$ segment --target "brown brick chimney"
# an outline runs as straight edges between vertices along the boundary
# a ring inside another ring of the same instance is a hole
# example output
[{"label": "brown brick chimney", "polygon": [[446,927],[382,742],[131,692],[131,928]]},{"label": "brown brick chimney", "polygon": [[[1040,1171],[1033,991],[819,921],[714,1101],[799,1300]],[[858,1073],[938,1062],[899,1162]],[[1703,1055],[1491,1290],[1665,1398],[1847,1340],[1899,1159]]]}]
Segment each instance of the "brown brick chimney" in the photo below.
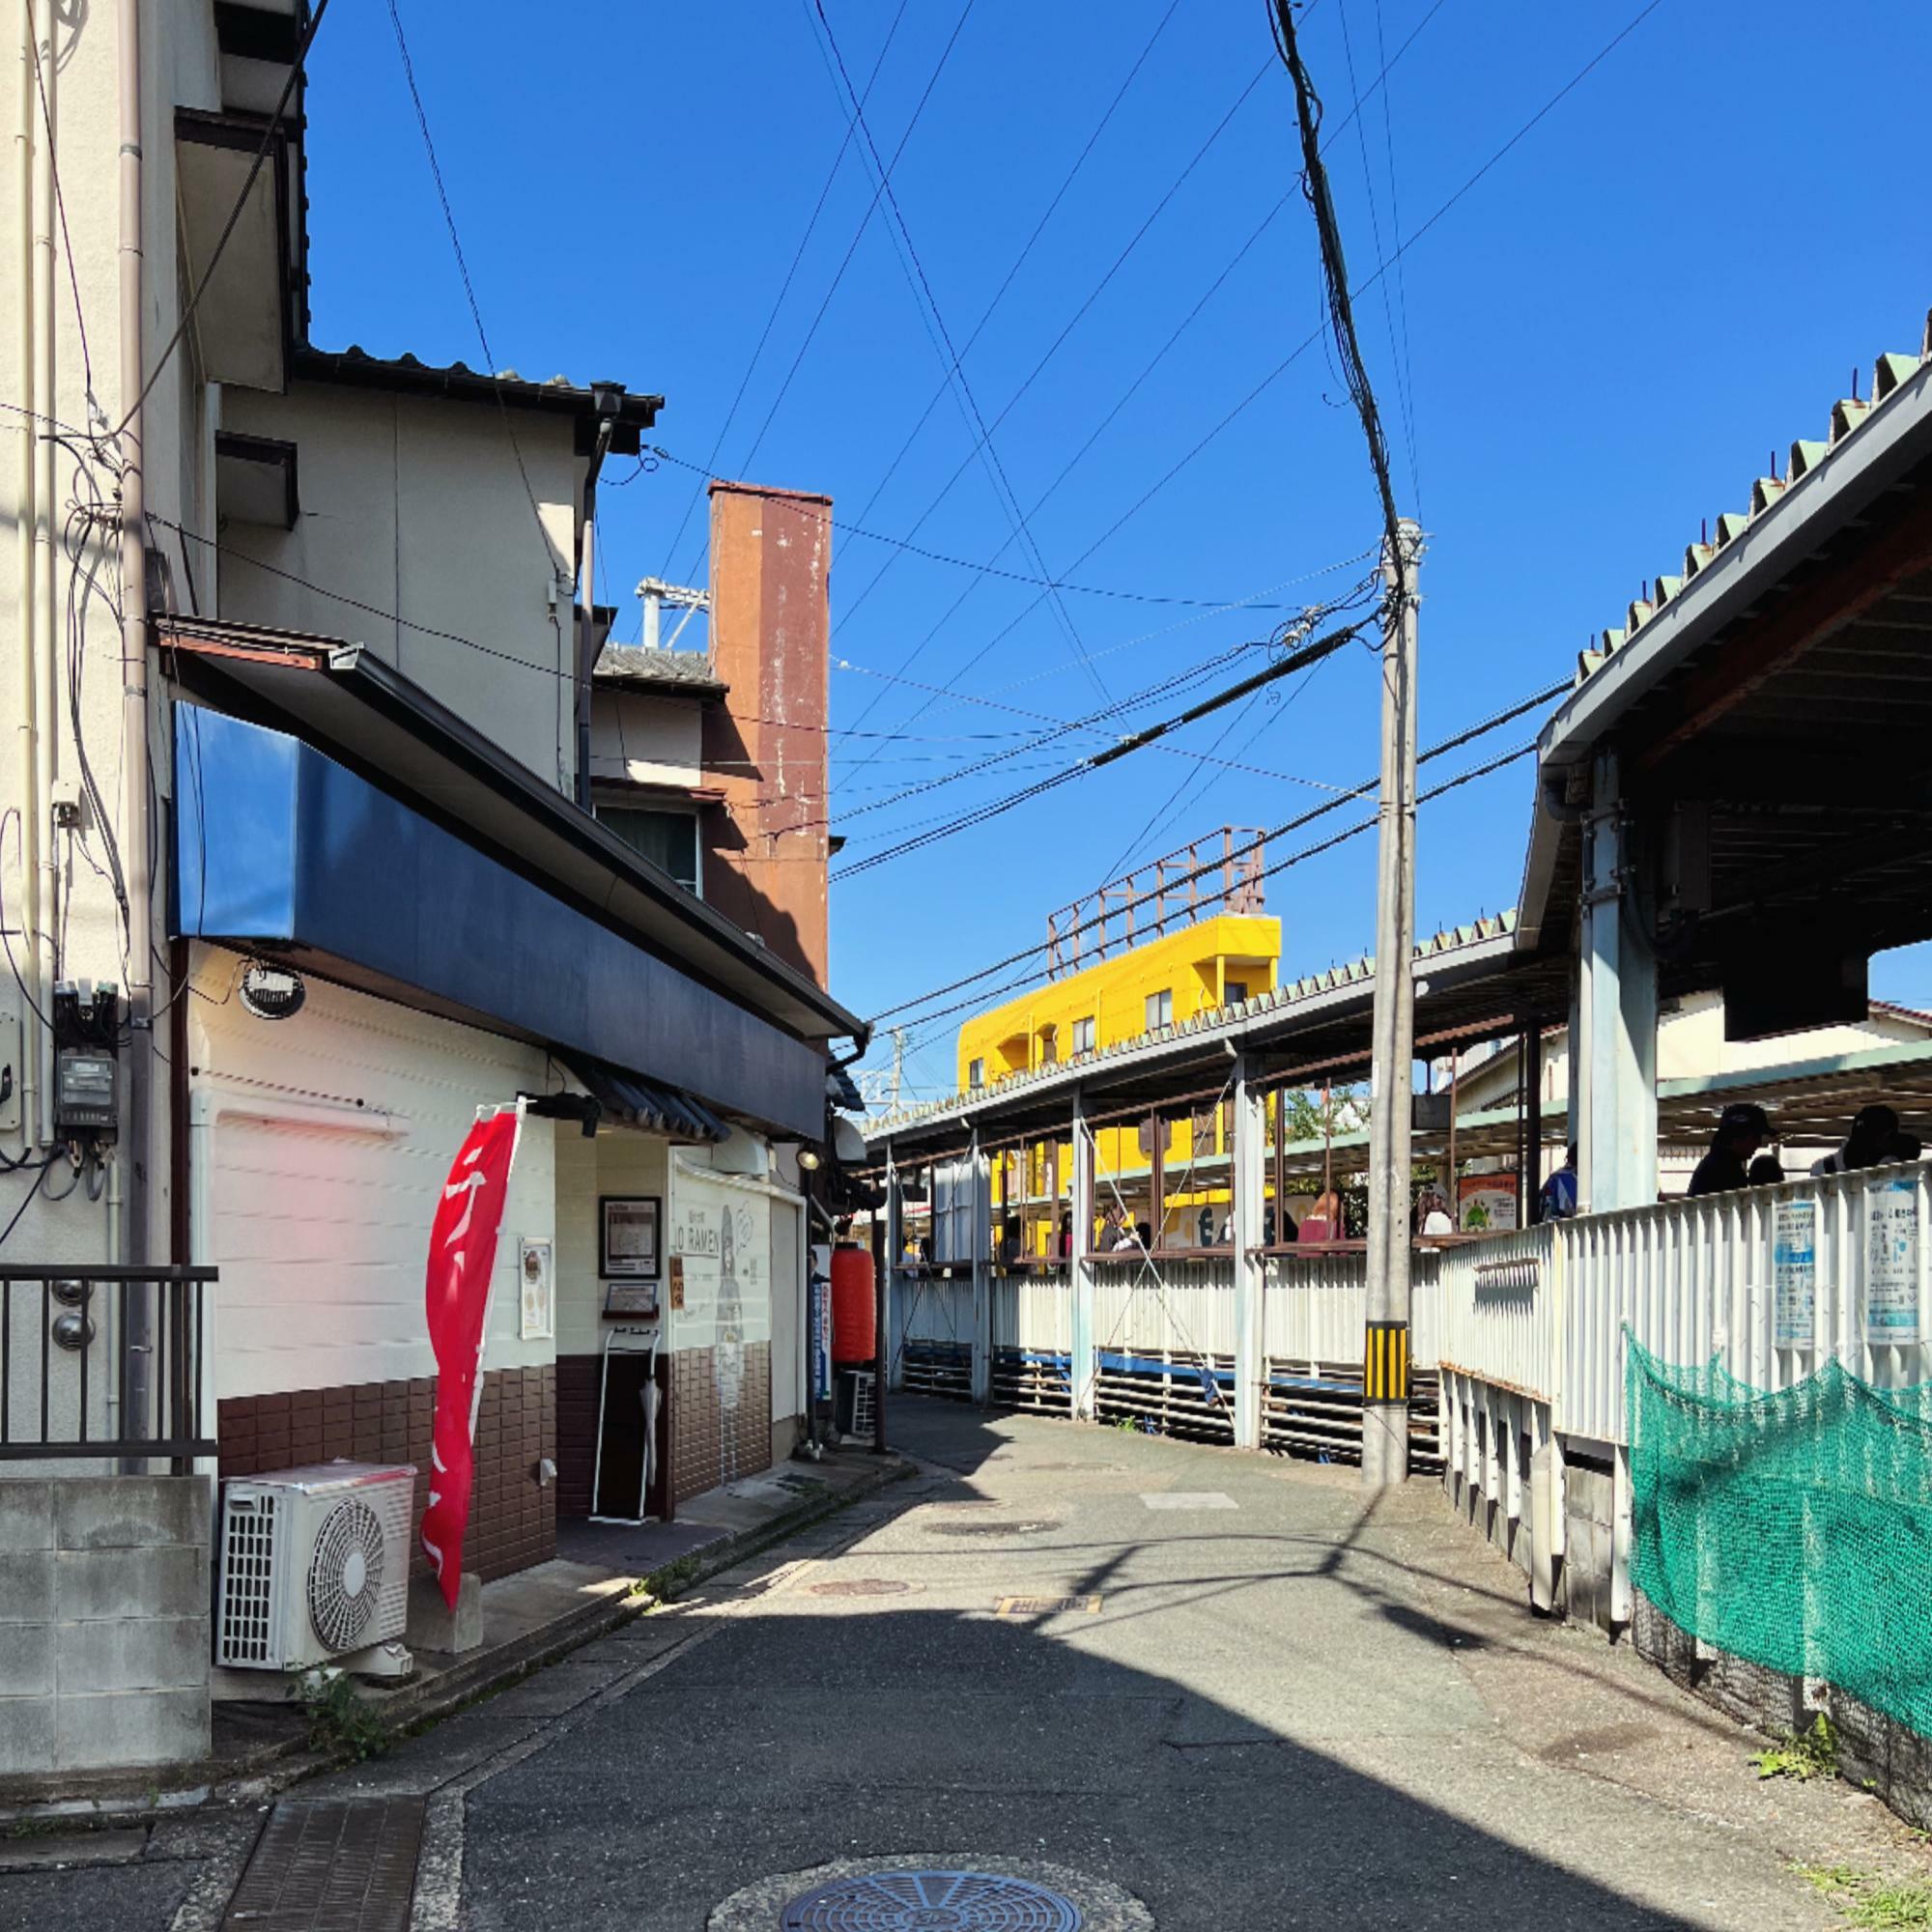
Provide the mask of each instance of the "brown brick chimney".
[{"label": "brown brick chimney", "polygon": [[704,897],[823,987],[828,974],[828,780],[830,497],[715,480],[710,486],[710,640],[715,674],[730,688],[724,705],[707,710],[702,749],[708,783],[724,794],[724,810],[707,814]]}]

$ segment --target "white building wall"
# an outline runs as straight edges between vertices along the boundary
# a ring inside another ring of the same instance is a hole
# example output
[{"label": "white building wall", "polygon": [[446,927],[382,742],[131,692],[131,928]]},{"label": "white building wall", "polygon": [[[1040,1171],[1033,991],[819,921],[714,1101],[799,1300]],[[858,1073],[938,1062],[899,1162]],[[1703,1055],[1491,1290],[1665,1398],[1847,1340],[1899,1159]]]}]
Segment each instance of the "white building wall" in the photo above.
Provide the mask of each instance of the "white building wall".
[{"label": "white building wall", "polygon": [[694,702],[604,690],[597,691],[592,714],[591,775],[598,780],[690,789],[701,783],[701,708]]},{"label": "white building wall", "polygon": [[[31,813],[58,896],[59,961],[48,976],[123,983],[129,946],[104,877],[107,832],[127,848],[122,821],[122,687],[115,531],[101,526],[82,554],[99,591],[84,598],[60,548],[70,503],[91,486],[111,506],[115,463],[86,440],[97,412],[117,425],[128,406],[120,379],[118,14],[112,7],[55,9],[35,7],[37,24],[54,23],[59,67],[51,97],[61,201],[37,266],[21,236],[20,40],[26,8],[6,12],[5,159],[0,161],[0,397],[14,408],[0,414],[0,812],[19,813],[0,837],[0,882],[19,970],[32,972],[20,928],[24,908],[21,824]],[[153,0],[142,8],[144,357],[152,369],[180,313],[173,126],[176,105],[219,105],[218,61],[209,0]],[[21,658],[28,647],[18,535],[24,509],[20,458],[41,444],[36,426],[67,434],[51,446],[54,679],[43,709],[54,722],[53,774],[65,787],[80,775],[71,706],[71,666],[78,664],[81,737],[105,808],[105,825],[87,808],[72,834],[53,838],[51,803],[34,787],[21,730]],[[209,405],[185,348],[148,396],[144,412],[146,502],[156,518],[207,528]],[[56,1168],[8,1237],[16,1259],[63,1263],[103,1259],[113,1251],[108,1201],[89,1202],[85,1188],[55,1202],[69,1175]],[[0,972],[0,1061],[14,1069],[14,1097],[0,1106],[0,1151],[22,1152],[20,1030],[26,1008],[11,972]],[[156,1104],[150,1190],[154,1251],[164,1252],[169,1216],[167,1107]],[[22,361],[23,324],[53,345],[53,393],[37,391],[34,358]],[[153,742],[165,745],[163,679],[151,667]],[[111,1361],[111,1322],[94,1346],[95,1368]],[[156,793],[165,801],[172,779],[164,757],[153,773]],[[47,135],[36,92],[32,131],[44,155]],[[43,895],[42,929],[57,930],[51,892]],[[204,591],[213,582],[208,555],[193,557]],[[164,878],[156,882],[156,944],[166,896]],[[160,532],[180,584],[180,545]],[[11,1215],[22,1183],[14,1181],[5,1206]]]},{"label": "white building wall", "polygon": [[[386,1381],[435,1373],[424,1310],[428,1235],[450,1162],[480,1107],[554,1086],[544,1052],[311,979],[302,1011],[276,1024],[253,1019],[234,995],[236,955],[198,946],[191,1022],[195,1259],[220,1267],[213,1335],[219,1398]],[[554,1358],[555,1341],[519,1339],[518,1239],[557,1240],[554,1137],[575,1124],[526,1121],[497,1249],[484,1369],[539,1366]]]},{"label": "white building wall", "polygon": [[[367,644],[546,781],[568,790],[574,781],[574,636],[570,589],[553,598],[557,570],[569,575],[577,486],[570,420],[516,411],[514,446],[501,410],[311,383],[281,396],[229,389],[224,395],[224,428],[296,443],[301,513],[293,531],[235,525],[223,533],[222,618]],[[542,514],[540,534],[522,471]],[[345,598],[403,620],[373,616]]]},{"label": "white building wall", "polygon": [[[668,1145],[663,1139],[636,1130],[601,1125],[595,1139],[586,1139],[573,1123],[561,1122],[557,1127],[554,1164],[556,1198],[556,1352],[560,1357],[601,1353],[606,1328],[602,1314],[604,1284],[599,1274],[598,1200],[600,1195],[652,1195],[665,1202],[668,1191]],[[659,1281],[661,1308],[666,1283]]]}]

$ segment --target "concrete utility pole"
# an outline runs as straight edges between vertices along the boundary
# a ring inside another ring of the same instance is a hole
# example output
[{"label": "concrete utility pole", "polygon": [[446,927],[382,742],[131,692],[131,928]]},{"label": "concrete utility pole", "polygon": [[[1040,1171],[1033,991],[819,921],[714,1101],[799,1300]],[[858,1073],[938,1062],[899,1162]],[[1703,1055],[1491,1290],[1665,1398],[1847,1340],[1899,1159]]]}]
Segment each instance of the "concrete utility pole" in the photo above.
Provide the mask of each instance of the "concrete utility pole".
[{"label": "concrete utility pole", "polygon": [[1411,1096],[1414,1030],[1412,963],[1414,921],[1417,606],[1416,580],[1422,534],[1414,521],[1399,523],[1400,556],[1384,542],[1382,565],[1389,595],[1384,626],[1377,940],[1373,1019],[1373,1095],[1371,1116],[1363,1428],[1363,1486],[1372,1492],[1395,1487],[1406,1479],[1409,1376]]},{"label": "concrete utility pole", "polygon": [[895,1027],[892,1032],[893,1047],[890,1087],[890,1098],[892,1110],[896,1115],[900,1102],[906,1034],[904,1027]]}]

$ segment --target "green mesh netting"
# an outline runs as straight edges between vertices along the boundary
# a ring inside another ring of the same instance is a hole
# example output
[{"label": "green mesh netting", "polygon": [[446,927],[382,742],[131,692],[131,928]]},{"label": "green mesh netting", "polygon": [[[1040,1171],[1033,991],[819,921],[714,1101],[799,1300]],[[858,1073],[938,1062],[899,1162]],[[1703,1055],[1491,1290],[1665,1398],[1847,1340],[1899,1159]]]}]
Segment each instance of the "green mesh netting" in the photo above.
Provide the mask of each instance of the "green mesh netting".
[{"label": "green mesh netting", "polygon": [[1766,1393],[1735,1378],[1715,1360],[1702,1366],[1666,1365],[1629,1338],[1627,1386],[1634,1524],[1633,1570],[1634,1583],[1679,1627],[1725,1652],[1788,1674],[1821,1678],[1920,1732],[1932,1732],[1932,1382],[1880,1390],[1833,1361],[1790,1388]]}]

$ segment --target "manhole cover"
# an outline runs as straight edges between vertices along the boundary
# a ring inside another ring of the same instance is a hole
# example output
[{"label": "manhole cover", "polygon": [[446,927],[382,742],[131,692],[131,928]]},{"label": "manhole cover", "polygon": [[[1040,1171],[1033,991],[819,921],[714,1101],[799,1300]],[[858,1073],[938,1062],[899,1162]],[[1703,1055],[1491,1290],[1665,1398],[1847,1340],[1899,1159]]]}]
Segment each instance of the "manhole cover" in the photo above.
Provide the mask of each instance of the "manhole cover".
[{"label": "manhole cover", "polygon": [[1083,1918],[1069,1899],[1032,1881],[985,1872],[947,1870],[907,1870],[857,1875],[836,1879],[787,1902],[780,1919],[781,1932],[1079,1932]]},{"label": "manhole cover", "polygon": [[717,1905],[705,1922],[711,1932],[1153,1932],[1153,1918],[1137,1898],[1114,1882],[1047,1861],[1012,1859],[996,1850],[955,1847],[833,1862],[758,1880]]},{"label": "manhole cover", "polygon": [[904,1581],[881,1578],[856,1578],[847,1580],[829,1581],[810,1586],[808,1593],[815,1596],[845,1598],[877,1597],[906,1593],[912,1587]]},{"label": "manhole cover", "polygon": [[1056,1521],[1045,1520],[976,1521],[935,1524],[930,1527],[933,1534],[961,1537],[1005,1535],[1019,1536],[1044,1533],[1060,1527]]}]

